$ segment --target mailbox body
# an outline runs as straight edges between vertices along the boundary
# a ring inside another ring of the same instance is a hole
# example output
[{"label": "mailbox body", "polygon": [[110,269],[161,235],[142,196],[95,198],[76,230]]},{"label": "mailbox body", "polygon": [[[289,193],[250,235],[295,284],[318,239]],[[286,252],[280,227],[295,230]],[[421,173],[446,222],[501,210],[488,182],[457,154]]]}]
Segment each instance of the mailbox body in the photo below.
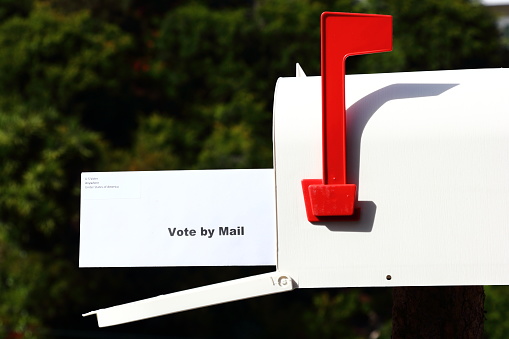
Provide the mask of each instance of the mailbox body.
[{"label": "mailbox body", "polygon": [[509,284],[509,81],[509,69],[484,69],[346,76],[347,138],[347,183],[357,184],[357,215],[340,221],[311,223],[307,220],[301,184],[301,179],[322,178],[322,128],[320,77],[280,78],[276,87],[274,106],[274,148],[275,156],[278,245],[278,269],[292,277],[300,288],[370,286],[483,285]]}]

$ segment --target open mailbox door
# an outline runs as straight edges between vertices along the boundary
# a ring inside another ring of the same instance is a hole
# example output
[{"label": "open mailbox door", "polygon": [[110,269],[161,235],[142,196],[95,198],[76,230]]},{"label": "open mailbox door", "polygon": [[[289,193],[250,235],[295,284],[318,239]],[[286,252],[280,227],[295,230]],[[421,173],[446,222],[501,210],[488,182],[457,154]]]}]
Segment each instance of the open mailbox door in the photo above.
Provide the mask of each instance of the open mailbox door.
[{"label": "open mailbox door", "polygon": [[[277,232],[277,245],[273,249],[277,268],[275,272],[180,292],[87,313],[97,315],[99,326],[108,326],[220,303],[301,288],[376,286],[497,285],[509,284],[509,89],[509,69],[493,69],[441,71],[346,76],[345,86],[333,87],[333,113],[326,112],[324,70],[321,77],[307,77],[298,67],[298,78],[279,78],[276,86],[274,105],[274,155],[275,185],[264,193],[275,198],[274,226]],[[326,20],[337,20],[343,24],[372,19],[385,28],[378,30],[386,42],[367,52],[387,51],[390,17],[339,13],[322,15],[322,30]],[[341,55],[333,77],[344,74],[343,61],[350,52]],[[366,52],[369,47],[355,46],[354,54]],[[355,189],[344,190],[336,185],[352,185]],[[334,37],[334,30],[322,35],[322,48],[324,43],[323,36]]]}]

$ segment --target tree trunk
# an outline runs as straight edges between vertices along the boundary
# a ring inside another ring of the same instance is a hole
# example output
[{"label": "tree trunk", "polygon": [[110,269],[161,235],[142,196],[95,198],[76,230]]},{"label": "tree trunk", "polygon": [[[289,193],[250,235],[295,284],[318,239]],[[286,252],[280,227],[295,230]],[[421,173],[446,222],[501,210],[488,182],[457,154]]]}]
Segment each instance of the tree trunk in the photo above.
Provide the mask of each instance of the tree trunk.
[{"label": "tree trunk", "polygon": [[484,291],[482,286],[468,286],[454,287],[398,287],[393,289],[393,321],[392,339],[416,339],[423,338],[443,339],[448,338],[481,339],[483,335],[484,315]]}]

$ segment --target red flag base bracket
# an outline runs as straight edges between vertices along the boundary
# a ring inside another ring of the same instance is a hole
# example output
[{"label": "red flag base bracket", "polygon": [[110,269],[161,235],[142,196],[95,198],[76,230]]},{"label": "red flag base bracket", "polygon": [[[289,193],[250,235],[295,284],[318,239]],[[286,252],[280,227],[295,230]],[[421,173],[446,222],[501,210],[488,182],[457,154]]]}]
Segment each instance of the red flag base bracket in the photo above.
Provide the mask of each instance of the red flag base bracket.
[{"label": "red flag base bracket", "polygon": [[324,185],[322,179],[303,179],[302,185],[308,221],[312,222],[323,221],[327,221],[344,220],[344,216],[353,216],[354,210],[356,191],[356,184],[338,184]]}]

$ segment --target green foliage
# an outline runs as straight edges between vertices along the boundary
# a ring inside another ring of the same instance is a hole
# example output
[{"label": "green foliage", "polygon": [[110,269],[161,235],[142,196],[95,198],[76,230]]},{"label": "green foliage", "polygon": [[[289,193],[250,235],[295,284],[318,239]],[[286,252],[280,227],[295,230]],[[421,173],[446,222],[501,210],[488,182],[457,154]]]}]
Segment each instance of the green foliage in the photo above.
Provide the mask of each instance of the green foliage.
[{"label": "green foliage", "polygon": [[94,21],[85,11],[68,16],[61,15],[40,4],[27,18],[15,17],[4,22],[0,27],[0,60],[4,60],[0,64],[0,88],[3,94],[18,95],[26,102],[42,105],[57,103],[60,109],[66,107],[77,94],[90,89],[99,88],[107,90],[118,86],[115,76],[118,72],[118,58],[129,46],[131,40],[114,26]]},{"label": "green foliage", "polygon": [[67,198],[71,195],[78,199],[78,193],[75,187],[79,180],[78,174],[82,169],[89,168],[86,162],[99,155],[100,143],[96,135],[82,129],[75,118],[65,119],[53,109],[33,110],[19,104],[10,104],[0,108],[0,156],[3,165],[0,169],[0,186],[2,190],[0,197],[0,210],[2,225],[8,229],[10,238],[18,243],[41,247],[41,238],[47,239],[56,236],[57,226],[63,226],[69,222],[70,211],[74,212],[72,221],[77,228],[77,206]]},{"label": "green foliage", "polygon": [[[366,63],[383,63],[382,71],[402,71],[494,67],[500,66],[502,49],[498,31],[492,14],[483,6],[476,2],[465,0],[429,0],[425,1],[415,0],[369,0],[367,4],[367,11],[393,15],[394,25],[394,49],[392,53],[376,55],[364,58]],[[394,68],[387,68],[390,59],[394,64]],[[367,65],[370,70],[375,67]],[[364,64],[358,66],[364,68]]]},{"label": "green foliage", "polygon": [[[119,68],[120,64],[125,64],[131,45],[131,38],[115,26],[95,20],[85,11],[65,15],[52,10],[47,5],[37,4],[27,17],[15,16],[0,23],[0,92],[5,96],[17,98],[32,107],[53,107],[67,115],[77,116],[89,126],[97,130],[115,133],[117,137],[120,132],[111,130],[124,124],[112,121],[120,117],[120,113],[108,106],[108,102],[115,101],[123,87],[122,80],[126,82],[131,70],[125,67]],[[123,114],[123,120],[133,119]]]},{"label": "green foliage", "polygon": [[[349,58],[347,70],[352,73],[497,66],[503,66],[502,49],[492,18],[484,8],[465,0],[440,1],[436,0],[330,0],[186,1],[168,2],[128,0],[116,1],[0,0],[0,187],[0,336],[40,337],[54,328],[85,327],[78,319],[79,313],[109,305],[110,299],[129,301],[169,291],[169,285],[178,290],[194,277],[211,276],[216,270],[199,269],[194,275],[176,269],[168,271],[100,271],[76,269],[79,228],[79,174],[83,171],[270,167],[272,163],[272,101],[275,82],[279,76],[293,76],[297,61],[310,76],[320,73],[320,43],[319,16],[322,11],[357,11],[390,14],[394,15],[394,52]],[[231,305],[228,321],[214,311],[201,311],[206,318],[196,327],[196,320],[183,315],[171,325],[188,335],[230,336],[249,327],[259,336],[277,336],[283,333],[304,337],[338,337],[355,338],[379,335],[389,338],[388,290],[352,289],[348,293],[325,291],[291,297],[292,310],[281,311],[280,298],[258,300],[247,307]],[[492,339],[506,335],[502,311],[505,307],[505,290],[487,288],[487,331]],[[255,314],[243,323],[227,328],[245,313]],[[227,280],[224,273],[214,273],[216,281]],[[286,328],[290,318],[295,322],[291,331]],[[143,331],[153,331],[157,326],[148,326]]]},{"label": "green foliage", "polygon": [[152,170],[159,170],[178,169],[182,168],[181,161],[182,155],[178,148],[184,147],[195,138],[188,140],[182,140],[181,135],[191,136],[190,132],[184,133],[186,127],[172,119],[155,114],[141,118],[135,135],[132,147],[128,150],[118,150],[110,155],[110,161],[106,168],[108,170],[127,170],[131,171]]},{"label": "green foliage", "polygon": [[27,337],[46,319],[51,319],[58,315],[60,305],[71,300],[61,297],[70,293],[73,277],[68,273],[73,264],[68,260],[74,257],[71,239],[65,236],[77,232],[79,219],[79,199],[77,187],[81,170],[92,169],[103,147],[97,135],[83,129],[74,117],[66,118],[52,109],[36,110],[28,108],[24,104],[3,102],[0,109],[0,191],[0,262],[0,333],[21,332]]},{"label": "green foliage", "polygon": [[355,327],[351,325],[355,311],[367,311],[364,306],[359,310],[358,304],[360,303],[358,290],[351,290],[350,293],[339,293],[333,296],[326,292],[317,293],[313,299],[314,308],[312,312],[306,313],[306,319],[309,324],[310,337],[331,338],[341,337],[346,338],[361,338],[355,332]]},{"label": "green foliage", "polygon": [[[319,16],[326,8],[323,3],[300,0],[291,1],[257,1],[254,6],[219,10],[212,9],[201,3],[192,3],[181,6],[170,12],[161,22],[161,29],[154,40],[154,49],[147,67],[148,73],[160,81],[163,92],[158,95],[167,98],[167,107],[159,110],[161,115],[169,115],[185,123],[190,133],[201,141],[197,144],[187,144],[187,149],[198,156],[181,162],[189,168],[262,167],[271,167],[271,108],[274,85],[278,77],[294,75],[295,62],[299,61],[309,70],[319,71],[320,54],[319,43]],[[350,1],[337,1],[333,7],[338,10],[347,10],[352,8]]]},{"label": "green foliage", "polygon": [[315,294],[313,298],[313,306],[304,312],[303,317],[307,325],[307,334],[309,338],[390,338],[390,324],[385,324],[390,316],[387,312],[390,301],[387,294],[379,289],[363,289],[355,288],[353,289],[341,289],[320,291]]},{"label": "green foliage", "polygon": [[37,330],[41,325],[40,320],[27,306],[31,304],[30,300],[36,287],[39,282],[38,278],[43,275],[42,263],[35,253],[27,253],[8,240],[7,231],[0,223],[0,299],[2,302],[0,305],[0,337],[6,338],[13,333],[22,333],[25,337],[30,338],[34,337],[33,332]]},{"label": "green foliage", "polygon": [[33,2],[32,0],[0,0],[0,22],[6,19],[16,16],[25,16],[29,13],[32,8]]},{"label": "green foliage", "polygon": [[486,298],[485,301],[485,337],[489,339],[501,339],[509,337],[509,324],[507,321],[509,314],[509,286],[484,286]]}]

